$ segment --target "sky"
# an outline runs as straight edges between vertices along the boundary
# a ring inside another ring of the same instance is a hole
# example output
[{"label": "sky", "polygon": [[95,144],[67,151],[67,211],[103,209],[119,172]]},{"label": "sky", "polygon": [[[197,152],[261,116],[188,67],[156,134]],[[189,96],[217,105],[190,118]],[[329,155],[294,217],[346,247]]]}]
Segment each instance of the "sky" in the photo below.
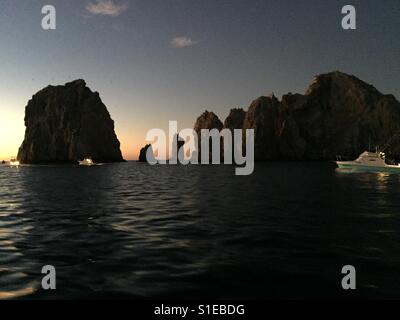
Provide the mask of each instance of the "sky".
[{"label": "sky", "polygon": [[[306,0],[120,0],[0,0],[0,142],[0,159],[8,159],[16,154],[24,136],[24,112],[27,102],[36,92],[50,84],[59,85],[77,79],[84,79],[93,92],[98,90],[114,121],[125,159],[136,159],[140,149],[145,143],[146,132],[152,128],[168,129],[168,120],[177,120],[180,129],[192,127],[197,117],[205,110],[213,110],[223,122],[231,108],[242,107],[246,109],[255,98],[274,92],[278,97],[288,92],[304,93],[315,75],[337,70],[352,74],[373,85],[383,93],[391,93],[400,99],[400,2],[396,0],[351,0],[357,11],[357,30],[342,30],[342,8],[348,1]],[[51,4],[56,8],[56,30],[42,30],[42,6]]]}]

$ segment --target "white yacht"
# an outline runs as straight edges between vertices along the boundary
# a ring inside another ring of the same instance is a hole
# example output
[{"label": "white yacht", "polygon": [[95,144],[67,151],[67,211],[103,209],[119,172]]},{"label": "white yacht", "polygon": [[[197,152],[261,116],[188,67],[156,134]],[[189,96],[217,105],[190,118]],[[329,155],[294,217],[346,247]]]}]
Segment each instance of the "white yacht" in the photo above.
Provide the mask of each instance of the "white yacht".
[{"label": "white yacht", "polygon": [[86,158],[81,161],[79,161],[79,165],[84,166],[91,166],[95,165],[95,164],[91,158],[89,157]]},{"label": "white yacht", "polygon": [[10,160],[9,165],[12,166],[19,166],[20,164],[20,163],[17,159],[16,157],[12,157]]},{"label": "white yacht", "polygon": [[335,161],[339,168],[344,169],[353,169],[359,171],[363,171],[386,172],[396,172],[400,173],[400,165],[390,165],[386,163],[385,158],[385,153],[381,152],[372,152],[364,151],[355,161]]}]

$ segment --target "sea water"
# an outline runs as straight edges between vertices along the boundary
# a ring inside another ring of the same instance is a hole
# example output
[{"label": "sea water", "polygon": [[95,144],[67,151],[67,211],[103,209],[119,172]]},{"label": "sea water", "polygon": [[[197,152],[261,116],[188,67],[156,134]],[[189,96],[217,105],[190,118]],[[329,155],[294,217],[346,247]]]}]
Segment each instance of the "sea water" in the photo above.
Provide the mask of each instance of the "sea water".
[{"label": "sea water", "polygon": [[[326,163],[255,163],[255,173],[249,176],[235,176],[233,166],[152,166],[133,162],[91,167],[67,166],[0,166],[0,298],[143,298],[244,298],[248,299],[295,298],[400,298],[400,175],[372,173],[345,173]],[[345,291],[341,286],[343,265],[353,265],[357,272],[357,291]],[[43,265],[53,265],[57,272],[57,289],[45,291],[41,286]]]}]

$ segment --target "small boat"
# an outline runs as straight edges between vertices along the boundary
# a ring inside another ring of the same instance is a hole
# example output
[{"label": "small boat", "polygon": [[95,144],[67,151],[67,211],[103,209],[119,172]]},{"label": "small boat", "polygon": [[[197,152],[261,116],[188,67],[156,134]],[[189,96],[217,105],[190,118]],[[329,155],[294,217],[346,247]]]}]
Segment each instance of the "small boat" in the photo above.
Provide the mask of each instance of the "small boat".
[{"label": "small boat", "polygon": [[20,163],[17,159],[16,157],[12,157],[10,160],[9,164],[10,166],[14,166],[18,167],[20,164]]},{"label": "small boat", "polygon": [[79,161],[79,165],[84,166],[91,166],[95,165],[95,164],[91,158],[89,157],[86,158],[81,161]]},{"label": "small boat", "polygon": [[364,151],[355,161],[335,161],[339,168],[344,169],[351,169],[357,171],[361,171],[384,172],[396,172],[400,173],[400,165],[390,165],[386,163],[385,158],[385,153],[381,152],[374,152]]}]

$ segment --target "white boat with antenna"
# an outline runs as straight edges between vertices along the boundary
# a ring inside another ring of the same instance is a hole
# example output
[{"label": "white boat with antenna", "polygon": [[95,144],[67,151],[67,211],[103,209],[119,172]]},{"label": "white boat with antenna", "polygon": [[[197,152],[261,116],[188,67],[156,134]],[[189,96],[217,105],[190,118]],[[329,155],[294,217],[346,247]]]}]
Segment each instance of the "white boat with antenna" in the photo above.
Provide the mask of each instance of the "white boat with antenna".
[{"label": "white boat with antenna", "polygon": [[[400,138],[400,133],[395,133],[392,137],[384,146],[381,151],[377,146],[375,152],[368,151],[364,151],[356,160],[352,161],[336,161],[336,163],[340,169],[350,169],[356,171],[382,172],[395,173],[400,173],[400,164],[395,165],[386,163],[386,156],[385,151],[392,145],[394,141]],[[370,137],[369,146],[371,145],[371,139]]]},{"label": "white boat with antenna", "polygon": [[389,172],[396,173],[400,173],[400,165],[390,165],[386,163],[386,156],[384,152],[379,152],[378,150],[375,152],[364,151],[356,160],[352,161],[336,161],[336,163],[340,169],[350,169],[356,171]]},{"label": "white boat with antenna", "polygon": [[17,159],[16,157],[11,157],[9,164],[9,165],[13,167],[17,167],[21,164],[20,163]]},{"label": "white boat with antenna", "polygon": [[79,161],[79,165],[82,166],[91,166],[95,165],[95,164],[91,157],[87,157],[81,161]]}]

